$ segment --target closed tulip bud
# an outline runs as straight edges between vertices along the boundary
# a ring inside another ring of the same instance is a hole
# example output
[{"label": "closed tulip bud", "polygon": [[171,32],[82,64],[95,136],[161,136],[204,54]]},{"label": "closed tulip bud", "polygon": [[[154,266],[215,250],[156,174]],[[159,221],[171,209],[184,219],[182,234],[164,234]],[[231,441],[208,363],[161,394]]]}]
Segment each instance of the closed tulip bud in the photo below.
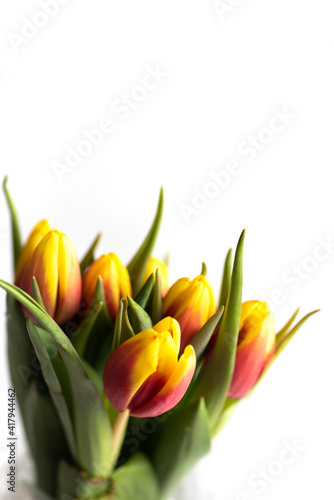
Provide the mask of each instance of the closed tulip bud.
[{"label": "closed tulip bud", "polygon": [[162,260],[157,258],[151,257],[149,260],[144,276],[143,283],[147,282],[146,281],[152,273],[156,273],[155,272],[158,267],[160,271],[161,285],[161,289],[162,297],[166,296],[169,286],[169,272],[167,264]]},{"label": "closed tulip bud", "polygon": [[84,276],[83,281],[83,300],[86,304],[90,304],[94,294],[98,278],[101,276],[103,283],[105,298],[110,317],[115,321],[120,300],[132,294],[130,279],[129,274],[126,268],[120,260],[117,255],[113,253],[109,253],[101,256],[89,267]]},{"label": "closed tulip bud", "polygon": [[188,278],[181,278],[171,287],[163,302],[163,316],[168,315],[174,317],[179,322],[181,329],[181,350],[190,343],[191,339],[196,333],[208,320],[216,311],[216,302],[214,293],[205,275],[201,274],[192,280]]},{"label": "closed tulip bud", "polygon": [[17,285],[19,284],[24,271],[36,248],[39,243],[42,239],[51,229],[50,225],[47,220],[42,220],[35,225],[29,236],[27,241],[22,250],[19,257],[16,268],[16,273],[15,282]]},{"label": "closed tulip bud", "polygon": [[188,345],[179,360],[180,342],[180,326],[175,319],[167,317],[150,329],[140,332],[119,346],[110,356],[106,364],[103,377],[104,388],[106,396],[119,413],[128,409],[131,415],[137,417],[152,417],[157,416],[173,408],[183,397],[192,379],[196,365],[196,355],[192,346]]},{"label": "closed tulip bud", "polygon": [[[80,304],[81,298],[81,275],[80,268],[75,247],[71,240],[63,233],[55,230],[51,230],[43,237],[37,246],[24,271],[19,285],[23,290],[32,295],[32,277],[36,278],[47,313],[59,324],[63,324],[74,316]],[[30,315],[26,310],[25,315]]]},{"label": "closed tulip bud", "polygon": [[267,303],[258,301],[248,301],[242,304],[240,322],[238,342],[235,365],[232,381],[229,391],[229,397],[236,399],[241,398],[247,394],[253,387],[263,370],[270,360],[274,353],[276,337],[274,316]]}]

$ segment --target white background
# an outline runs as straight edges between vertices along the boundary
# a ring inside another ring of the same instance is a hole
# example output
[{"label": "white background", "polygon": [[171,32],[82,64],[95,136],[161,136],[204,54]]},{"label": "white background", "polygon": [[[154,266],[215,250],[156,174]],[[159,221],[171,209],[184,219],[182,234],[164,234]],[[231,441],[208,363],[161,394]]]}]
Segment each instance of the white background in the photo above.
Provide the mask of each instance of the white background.
[{"label": "white background", "polygon": [[[334,248],[322,252],[322,261],[314,260],[319,238],[334,241],[333,202],[333,6],[331,0],[230,1],[230,11],[218,14],[211,0],[193,1],[122,0],[69,1],[28,40],[14,48],[13,36],[22,34],[25,19],[43,22],[36,14],[42,10],[36,0],[6,0],[0,6],[0,33],[1,177],[9,173],[9,187],[17,205],[25,238],[36,221],[45,217],[73,238],[81,257],[97,232],[103,230],[104,236],[98,252],[114,251],[127,263],[141,241],[153,217],[160,185],[164,186],[166,199],[164,220],[155,253],[158,257],[171,252],[171,278],[199,275],[202,259],[207,262],[209,278],[218,293],[223,259],[229,246],[234,246],[243,227],[247,229],[245,248],[244,299],[271,300],[273,290],[281,289],[281,303],[274,306],[278,329],[300,304],[303,313],[319,307],[323,310],[304,326],[252,397],[243,402],[224,431],[214,442],[212,453],[199,464],[186,490],[180,493],[182,499],[237,500],[264,498],[269,500],[329,498],[332,494],[333,446],[333,324],[332,320]],[[68,146],[75,148],[84,137],[82,131],[96,128],[104,117],[113,119],[116,125],[78,166],[58,179],[53,162],[64,163]],[[295,440],[305,451],[260,493],[247,484],[249,477],[279,458],[285,442]],[[124,94],[143,97],[138,89],[149,68],[158,68],[168,75],[123,119],[109,107]],[[239,161],[238,173],[223,187],[215,187],[215,195],[185,221],[181,206],[191,207],[198,192],[210,191],[210,173],[224,171],[231,160]],[[1,461],[5,465],[7,371],[5,347],[5,293],[0,293],[1,359]],[[8,214],[3,195],[0,199],[0,276],[5,279],[12,279]],[[276,109],[294,116],[282,131],[271,134],[262,131],[272,122]],[[256,135],[271,141],[251,159],[240,147]],[[302,266],[302,277],[291,283],[294,266]],[[5,491],[4,472],[0,488]]]}]

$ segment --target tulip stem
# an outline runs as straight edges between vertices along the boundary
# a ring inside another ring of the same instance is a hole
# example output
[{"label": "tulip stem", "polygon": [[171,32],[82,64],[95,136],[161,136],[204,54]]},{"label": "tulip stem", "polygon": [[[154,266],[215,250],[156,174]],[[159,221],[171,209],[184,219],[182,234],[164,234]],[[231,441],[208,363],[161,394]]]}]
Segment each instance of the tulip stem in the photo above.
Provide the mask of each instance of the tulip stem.
[{"label": "tulip stem", "polygon": [[119,458],[119,455],[121,451],[128,422],[129,418],[129,410],[125,410],[124,412],[118,414],[115,420],[113,427],[113,464],[116,464]]}]

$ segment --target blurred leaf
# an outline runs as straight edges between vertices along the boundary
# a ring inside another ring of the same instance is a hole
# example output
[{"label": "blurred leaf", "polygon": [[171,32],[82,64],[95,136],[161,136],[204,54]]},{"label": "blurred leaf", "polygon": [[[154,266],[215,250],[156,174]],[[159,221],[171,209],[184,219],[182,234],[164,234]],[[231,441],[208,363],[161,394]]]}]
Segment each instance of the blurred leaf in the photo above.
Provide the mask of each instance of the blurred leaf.
[{"label": "blurred leaf", "polygon": [[150,316],[128,295],[128,300],[130,311],[129,319],[131,324],[133,328],[134,333],[137,334],[142,331],[147,329],[152,328],[152,322]]},{"label": "blurred leaf", "polygon": [[210,421],[205,403],[202,398],[201,400],[178,411],[172,412],[163,423],[159,424],[158,430],[154,436],[154,443],[152,460],[157,470],[163,493],[163,498],[167,497],[181,479],[195,464],[202,457],[209,452],[211,440],[210,435]]},{"label": "blurred leaf", "polygon": [[232,256],[233,252],[231,248],[227,254],[225,261],[222,281],[220,297],[219,302],[219,307],[222,306],[226,306],[229,291],[231,282],[232,266]]},{"label": "blurred leaf", "polygon": [[51,398],[47,389],[44,385],[44,382],[36,378],[29,386],[25,396],[22,410],[27,430],[27,435],[35,465],[37,474],[37,485],[52,496],[56,495],[56,476],[55,471],[60,459],[69,458],[69,452],[67,446],[63,429]]},{"label": "blurred leaf", "polygon": [[136,453],[123,465],[115,470],[112,478],[113,480],[113,491],[112,500],[156,500],[160,499],[158,488],[158,481],[152,465],[146,456],[139,453]]},{"label": "blurred leaf", "polygon": [[204,396],[211,422],[211,429],[214,429],[220,416],[221,412],[224,407],[233,375],[237,343],[238,339],[242,297],[242,270],[243,248],[245,232],[243,232],[240,237],[236,251],[229,294],[222,322],[214,345],[209,353],[196,382],[193,395],[191,397],[192,401]]},{"label": "blurred leaf", "polygon": [[65,500],[78,499],[82,500],[87,499],[96,499],[110,491],[111,483],[109,479],[98,478],[89,476],[85,473],[72,466],[65,461],[61,461],[58,468],[57,480],[58,480],[57,498],[60,500],[67,499]]},{"label": "blurred leaf", "polygon": [[284,326],[276,335],[276,346],[281,341],[289,329],[292,325],[298,314],[300,310],[300,308],[297,308],[297,309],[293,314],[286,324]]},{"label": "blurred leaf", "polygon": [[82,276],[87,268],[94,262],[94,254],[103,233],[99,233],[93,242],[90,247],[81,261],[80,266]]},{"label": "blurred leaf", "polygon": [[5,196],[9,210],[11,219],[12,233],[13,255],[14,268],[15,270],[21,251],[22,247],[20,231],[19,226],[17,213],[13,202],[7,187],[8,176],[5,176],[3,183],[3,188]]},{"label": "blurred leaf", "polygon": [[220,322],[223,315],[224,307],[223,305],[203,326],[194,336],[190,341],[190,344],[194,347],[196,354],[196,358],[199,359],[204,353],[210,341],[212,336],[216,330]]},{"label": "blurred leaf", "polygon": [[143,280],[148,262],[155,244],[160,226],[163,212],[163,189],[161,188],[157,210],[153,223],[144,241],[139,249],[128,265],[128,270],[132,284],[133,294],[136,295]]}]

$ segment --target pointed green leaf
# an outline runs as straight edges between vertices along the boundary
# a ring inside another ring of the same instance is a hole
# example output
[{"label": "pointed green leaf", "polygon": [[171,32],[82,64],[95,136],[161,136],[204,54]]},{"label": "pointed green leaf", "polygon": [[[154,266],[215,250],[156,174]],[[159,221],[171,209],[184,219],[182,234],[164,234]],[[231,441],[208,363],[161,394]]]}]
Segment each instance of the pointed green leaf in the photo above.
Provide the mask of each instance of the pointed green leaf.
[{"label": "pointed green leaf", "polygon": [[114,473],[112,479],[112,492],[113,490],[112,500],[128,500],[132,499],[141,500],[160,500],[160,495],[158,489],[158,480],[152,465],[146,456],[140,453],[136,453],[123,465],[117,468]]},{"label": "pointed green leaf", "polygon": [[227,398],[222,412],[212,432],[212,437],[215,437],[222,429],[230,419],[236,408],[242,399],[237,399]]},{"label": "pointed green leaf", "polygon": [[321,310],[319,309],[318,309],[307,314],[277,343],[276,344],[275,352],[272,361],[278,357],[278,356],[288,344],[292,339],[297,332],[301,327],[309,318]]},{"label": "pointed green leaf", "polygon": [[151,294],[154,283],[154,279],[153,272],[146,281],[145,283],[135,298],[135,302],[139,305],[144,309],[145,309]]},{"label": "pointed green leaf", "polygon": [[292,325],[298,314],[300,310],[300,308],[297,308],[297,309],[293,314],[286,324],[283,327],[276,335],[276,345],[281,341],[289,329]]},{"label": "pointed green leaf", "polygon": [[180,480],[195,464],[202,457],[209,452],[211,440],[210,435],[210,421],[205,403],[202,398],[201,400],[189,406],[173,412],[163,423],[159,424],[158,429],[153,437],[154,443],[152,460],[157,470],[163,492],[163,498],[170,494]]},{"label": "pointed green leaf", "polygon": [[97,318],[103,306],[103,302],[98,302],[89,308],[89,312],[85,318],[76,330],[71,338],[72,343],[80,357],[83,357],[88,340],[95,324]]},{"label": "pointed green leaf", "polygon": [[129,319],[132,326],[135,334],[147,329],[152,328],[152,322],[150,316],[128,295],[128,300],[130,311]]},{"label": "pointed green leaf", "polygon": [[127,304],[126,299],[122,298],[119,305],[115,323],[114,335],[113,340],[112,349],[108,355],[118,347],[124,342],[133,336],[134,336],[134,332],[131,325],[128,317],[127,308]]},{"label": "pointed green leaf", "polygon": [[94,254],[102,235],[103,234],[99,233],[93,242],[90,247],[81,261],[80,266],[81,271],[82,275],[83,275],[85,271],[94,261]]},{"label": "pointed green leaf", "polygon": [[160,270],[158,267],[155,272],[154,285],[152,294],[152,298],[151,315],[153,325],[157,324],[161,319],[162,317],[162,302],[161,281],[161,277]]},{"label": "pointed green leaf", "polygon": [[161,222],[163,210],[163,189],[161,188],[157,210],[155,218],[151,227],[144,241],[139,249],[128,265],[128,270],[130,277],[133,291],[134,295],[136,295],[141,283],[142,283],[147,265],[156,241]]},{"label": "pointed green leaf", "polygon": [[245,230],[240,237],[236,251],[232,275],[231,284],[226,307],[223,318],[215,344],[199,375],[195,385],[194,393],[191,400],[204,396],[210,417],[212,430],[215,427],[225,403],[233,375],[235,360],[241,310],[242,294],[242,271],[243,249]]},{"label": "pointed green leaf", "polygon": [[40,291],[37,281],[35,277],[33,277],[32,280],[32,292],[34,300],[45,310],[46,310],[45,307]]},{"label": "pointed green leaf", "polygon": [[190,344],[194,347],[196,354],[196,358],[199,359],[204,353],[210,341],[213,334],[216,330],[220,322],[223,315],[224,307],[225,306],[221,306],[218,310],[204,325],[194,336],[190,341]]},{"label": "pointed green leaf", "polygon": [[260,382],[272,365],[277,358],[285,348],[295,335],[301,327],[309,318],[321,310],[316,310],[309,313],[302,318],[283,338],[281,337],[280,341],[276,343],[275,351],[272,358],[261,374],[255,385],[256,386]]},{"label": "pointed green leaf", "polygon": [[13,258],[14,264],[14,268],[15,270],[21,251],[22,247],[21,238],[18,219],[17,213],[13,202],[7,187],[8,176],[5,176],[3,183],[3,188],[9,210],[11,218],[12,234],[13,250],[14,260]]},{"label": "pointed green leaf", "polygon": [[233,253],[232,249],[230,249],[227,254],[225,261],[222,281],[220,297],[219,302],[219,306],[226,306],[229,291],[231,282],[232,266],[232,257]]}]

